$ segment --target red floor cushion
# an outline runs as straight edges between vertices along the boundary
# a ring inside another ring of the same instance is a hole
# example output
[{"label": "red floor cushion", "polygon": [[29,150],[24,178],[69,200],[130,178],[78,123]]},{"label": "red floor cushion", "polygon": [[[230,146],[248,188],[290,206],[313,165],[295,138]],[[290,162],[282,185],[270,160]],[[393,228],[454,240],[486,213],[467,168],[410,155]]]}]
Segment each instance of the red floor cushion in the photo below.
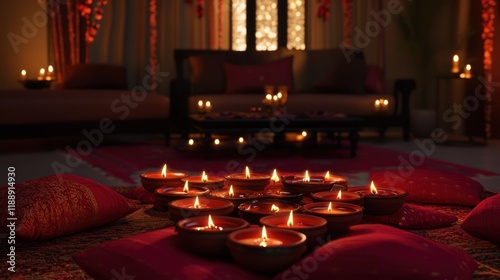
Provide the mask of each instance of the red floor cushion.
[{"label": "red floor cushion", "polygon": [[371,177],[377,187],[402,188],[410,193],[406,198],[406,202],[417,202],[433,204],[444,204],[470,206],[476,206],[481,200],[480,195],[484,188],[480,183],[464,176],[446,171],[436,170],[416,169],[408,175],[401,175],[398,170],[383,170],[372,172]]},{"label": "red floor cushion", "polygon": [[274,280],[285,279],[368,279],[372,280],[381,279],[417,279],[421,280],[430,279],[471,279],[474,271],[477,267],[477,263],[461,249],[450,247],[427,239],[407,231],[383,225],[371,224],[364,224],[351,227],[351,231],[345,235],[324,245],[308,255],[288,269],[275,276]]},{"label": "red floor cushion", "polygon": [[125,279],[222,279],[267,279],[264,277],[245,270],[232,261],[215,258],[202,257],[188,252],[179,247],[179,242],[173,226],[165,229],[153,231],[128,238],[111,242],[77,253],[73,257],[76,262],[87,274],[96,279],[113,279],[120,275],[129,277]]},{"label": "red floor cushion", "polygon": [[458,220],[456,216],[444,213],[422,206],[405,203],[398,211],[393,214],[384,216],[376,216],[364,215],[364,220],[366,221],[379,223],[406,229],[429,229],[449,226]]},{"label": "red floor cushion", "polygon": [[461,226],[465,231],[474,237],[492,242],[500,245],[500,195],[497,194],[484,200],[473,209],[464,219]]},{"label": "red floor cushion", "polygon": [[[12,230],[6,226],[15,221],[15,232],[17,237],[27,240],[44,240],[104,225],[121,218],[139,209],[135,203],[112,190],[92,180],[74,175],[53,175],[15,184],[15,188],[1,187],[0,205],[7,205],[15,201],[15,209],[11,213],[6,206],[0,209],[1,231]],[[12,217],[16,217],[16,221],[7,220]]]}]

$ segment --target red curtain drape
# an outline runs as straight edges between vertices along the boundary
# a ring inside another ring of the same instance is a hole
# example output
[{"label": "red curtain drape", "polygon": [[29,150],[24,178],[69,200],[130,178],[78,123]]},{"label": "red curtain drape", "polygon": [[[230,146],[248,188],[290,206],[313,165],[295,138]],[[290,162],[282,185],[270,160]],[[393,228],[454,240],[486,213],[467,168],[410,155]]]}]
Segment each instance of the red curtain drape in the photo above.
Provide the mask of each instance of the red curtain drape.
[{"label": "red curtain drape", "polygon": [[51,20],[51,35],[53,43],[54,60],[54,64],[57,70],[57,77],[58,81],[63,81],[67,65],[86,63],[89,61],[89,45],[93,40],[99,27],[99,22],[102,18],[103,12],[103,6],[106,5],[108,0],[98,0],[94,2],[93,0],[69,0],[65,1],[55,0],[48,0],[48,6],[52,13]]}]

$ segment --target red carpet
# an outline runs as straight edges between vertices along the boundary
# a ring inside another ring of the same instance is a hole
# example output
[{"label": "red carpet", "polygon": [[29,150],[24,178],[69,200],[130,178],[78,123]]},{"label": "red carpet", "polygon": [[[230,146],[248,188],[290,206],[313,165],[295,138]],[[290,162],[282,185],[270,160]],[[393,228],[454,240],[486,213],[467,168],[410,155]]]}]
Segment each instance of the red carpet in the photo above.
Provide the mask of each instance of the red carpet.
[{"label": "red carpet", "polygon": [[180,150],[164,146],[162,141],[130,145],[120,145],[96,147],[89,155],[82,158],[93,166],[98,167],[111,175],[131,183],[138,183],[140,172],[147,169],[159,170],[164,163],[168,164],[169,171],[182,171],[194,176],[204,170],[210,175],[224,175],[242,171],[247,164],[253,172],[271,173],[275,167],[279,172],[295,172],[302,173],[307,169],[311,172],[323,173],[329,170],[333,173],[344,174],[364,172],[368,173],[373,170],[400,168],[404,171],[414,168],[421,168],[446,170],[472,177],[477,174],[486,175],[496,175],[494,173],[432,159],[425,157],[421,151],[417,151],[411,154],[404,153],[364,144],[358,146],[358,154],[356,158],[350,158],[347,149],[329,149],[317,148],[311,149],[285,148],[275,149],[267,148],[256,152],[254,159],[247,149],[244,153],[238,153],[237,149],[226,149],[213,152],[212,160],[204,160],[202,152],[188,149]]}]

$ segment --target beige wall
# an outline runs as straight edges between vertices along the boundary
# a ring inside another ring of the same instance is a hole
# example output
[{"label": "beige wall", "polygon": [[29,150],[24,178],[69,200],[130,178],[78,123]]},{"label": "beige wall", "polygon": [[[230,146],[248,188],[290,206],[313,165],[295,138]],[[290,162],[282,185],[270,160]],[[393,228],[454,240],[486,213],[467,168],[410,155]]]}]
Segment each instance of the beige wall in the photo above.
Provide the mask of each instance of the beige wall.
[{"label": "beige wall", "polygon": [[18,80],[22,69],[26,69],[29,78],[35,78],[40,68],[46,68],[48,63],[48,56],[47,29],[49,17],[37,0],[25,0],[23,1],[2,1],[2,5],[0,11],[0,17],[3,21],[0,25],[0,33],[2,39],[0,43],[0,52],[2,55],[0,70],[0,89],[23,89]]}]

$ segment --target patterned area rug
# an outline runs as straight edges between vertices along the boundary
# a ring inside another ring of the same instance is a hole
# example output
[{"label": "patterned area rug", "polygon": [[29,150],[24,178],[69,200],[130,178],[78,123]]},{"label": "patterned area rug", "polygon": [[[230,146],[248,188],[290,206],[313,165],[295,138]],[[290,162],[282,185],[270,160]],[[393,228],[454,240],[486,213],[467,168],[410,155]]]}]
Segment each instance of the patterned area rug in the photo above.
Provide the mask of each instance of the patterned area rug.
[{"label": "patterned area rug", "polygon": [[[202,153],[195,148],[191,147],[178,148],[166,147],[162,141],[157,141],[131,145],[102,146],[94,148],[89,155],[81,155],[75,151],[69,155],[81,157],[90,164],[101,169],[105,172],[132,184],[136,186],[140,185],[139,175],[146,171],[159,171],[166,162],[170,171],[182,172],[192,175],[200,175],[203,170],[210,174],[222,176],[241,171],[248,165],[253,172],[270,173],[276,168],[280,172],[303,172],[307,169],[310,171],[323,173],[328,170],[333,173],[337,173],[346,176],[352,180],[356,180],[360,176],[368,176],[369,172],[376,170],[398,168],[406,170],[413,168],[420,168],[446,170],[471,177],[478,176],[490,176],[498,174],[490,172],[432,159],[424,156],[424,152],[418,151],[410,154],[363,144],[358,146],[358,156],[351,159],[345,145],[339,149],[325,148],[310,148],[306,149],[294,147],[278,148],[261,147],[252,149],[248,148],[216,149],[212,154],[212,160],[205,160]],[[357,186],[357,181],[350,181],[350,185]]]},{"label": "patterned area rug", "polygon": [[[78,266],[72,259],[73,254],[104,243],[172,225],[166,213],[153,210],[150,205],[143,205],[142,209],[112,224],[91,230],[43,242],[29,242],[19,244],[16,251],[17,258],[16,269],[17,273],[13,274],[6,271],[4,265],[0,271],[0,275],[9,279],[90,279]],[[473,276],[474,279],[500,279],[500,247],[491,243],[471,237],[462,230],[459,225],[465,216],[471,209],[466,207],[450,206],[428,206],[440,211],[456,215],[459,219],[458,223],[449,227],[438,229],[412,231],[417,234],[440,243],[463,249],[473,258],[477,261],[479,265]]]}]

